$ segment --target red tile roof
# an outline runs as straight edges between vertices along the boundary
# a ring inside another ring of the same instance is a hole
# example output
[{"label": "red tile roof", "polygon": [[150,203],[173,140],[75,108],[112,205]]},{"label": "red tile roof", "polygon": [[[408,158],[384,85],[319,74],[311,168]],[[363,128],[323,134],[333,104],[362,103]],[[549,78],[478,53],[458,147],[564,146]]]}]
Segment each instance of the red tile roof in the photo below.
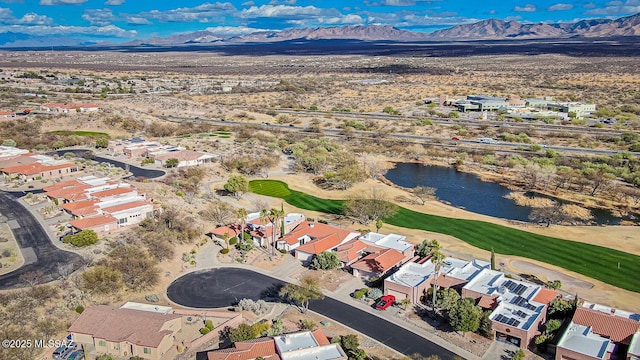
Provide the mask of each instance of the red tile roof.
[{"label": "red tile roof", "polygon": [[543,304],[547,305],[553,301],[558,295],[558,292],[555,291],[550,289],[541,288],[540,290],[533,299],[533,301]]},{"label": "red tile roof", "polygon": [[359,240],[355,239],[349,241],[346,243],[339,246],[336,251],[339,259],[344,263],[350,263],[358,259],[362,255],[363,250],[367,248],[367,244]]},{"label": "red tile roof", "polygon": [[222,238],[226,232],[230,237],[232,237],[239,233],[240,228],[240,224],[230,224],[232,225],[218,227],[210,231],[209,233],[214,235],[217,237]]},{"label": "red tile roof", "polygon": [[459,279],[454,277],[448,276],[445,275],[447,274],[440,274],[438,278],[438,286],[444,288],[450,288],[459,285],[467,283],[468,281],[463,279]]},{"label": "red tile roof", "polygon": [[62,181],[53,185],[48,186],[43,188],[45,192],[61,190],[66,188],[84,185],[84,184],[79,181],[75,179],[71,179],[71,180]]},{"label": "red tile roof", "polygon": [[38,162],[34,162],[34,163],[4,168],[2,171],[9,174],[15,173],[25,175],[31,175],[38,174],[43,172],[66,168],[77,166],[75,163],[64,163],[52,165],[46,165]]},{"label": "red tile roof", "polygon": [[394,249],[385,249],[379,253],[375,253],[368,255],[362,259],[351,265],[351,267],[360,270],[383,274],[395,266],[400,264],[405,258],[403,254]]},{"label": "red tile roof", "polygon": [[95,205],[98,201],[99,200],[94,199],[90,199],[88,200],[83,200],[74,202],[66,203],[62,205],[62,208],[66,210],[71,211],[91,206]]},{"label": "red tile roof", "polygon": [[640,330],[640,322],[635,320],[596,310],[583,307],[578,307],[573,318],[573,322],[580,325],[592,327],[593,332],[604,337],[610,338],[613,341],[618,343],[629,344],[634,334]]},{"label": "red tile roof", "polygon": [[344,241],[353,231],[328,224],[317,223],[313,223],[313,227],[309,221],[304,221],[290,232],[283,236],[281,240],[285,241],[290,245],[298,243],[300,238],[306,236],[317,239],[324,238],[330,235],[335,234],[340,240],[340,242]]},{"label": "red tile roof", "polygon": [[103,215],[70,221],[69,224],[73,227],[81,230],[88,229],[98,226],[103,225],[114,223],[114,224],[118,221],[114,216],[108,215]]},{"label": "red tile roof", "polygon": [[270,337],[267,338],[261,338],[245,341],[235,343],[233,348],[209,351],[207,355],[209,360],[252,360],[258,357],[262,357],[269,360],[280,360],[276,350],[275,341]]},{"label": "red tile roof", "polygon": [[495,300],[495,298],[487,295],[482,295],[479,300],[478,305],[479,306],[484,309],[492,309],[496,305]]},{"label": "red tile roof", "polygon": [[327,337],[321,329],[318,329],[312,332],[313,337],[317,340],[318,346],[322,346],[329,345],[330,343]]},{"label": "red tile roof", "polygon": [[146,206],[151,206],[151,202],[144,200],[140,200],[138,201],[134,201],[120,204],[108,207],[102,208],[103,212],[111,214],[122,211],[138,208]]},{"label": "red tile roof", "polygon": [[330,250],[338,246],[342,242],[336,234],[330,234],[328,236],[310,241],[296,248],[295,251],[298,252],[298,251],[316,255],[320,254],[321,252]]},{"label": "red tile roof", "polygon": [[130,193],[136,193],[137,195],[137,191],[135,188],[131,187],[116,187],[118,188],[109,189],[90,193],[90,196],[96,198],[102,198],[119,195]]}]

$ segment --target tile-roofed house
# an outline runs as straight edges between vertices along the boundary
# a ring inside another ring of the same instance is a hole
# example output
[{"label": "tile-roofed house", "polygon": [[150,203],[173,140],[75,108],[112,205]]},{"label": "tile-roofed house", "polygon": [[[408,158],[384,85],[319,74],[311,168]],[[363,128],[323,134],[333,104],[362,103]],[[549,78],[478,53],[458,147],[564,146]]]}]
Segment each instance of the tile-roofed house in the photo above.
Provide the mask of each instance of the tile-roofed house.
[{"label": "tile-roofed house", "polygon": [[373,232],[369,232],[360,236],[359,239],[364,242],[368,244],[373,245],[380,248],[385,248],[394,249],[404,254],[408,258],[414,256],[414,245],[406,241],[406,237],[402,235],[394,234],[389,234],[385,235]]},{"label": "tile-roofed house", "polygon": [[63,161],[38,161],[32,163],[10,167],[2,168],[2,172],[6,175],[12,178],[16,177],[25,182],[58,178],[69,175],[73,173],[77,173],[79,169],[75,163]]},{"label": "tile-roofed house", "polygon": [[264,337],[240,342],[236,342],[232,348],[209,351],[207,354],[209,360],[253,360],[259,357],[261,357],[267,360],[280,360],[281,358],[277,353],[274,340],[270,337]]},{"label": "tile-roofed house", "polygon": [[311,261],[313,257],[319,254],[324,251],[328,251],[336,249],[342,242],[337,234],[330,234],[324,237],[315,239],[305,243],[299,246],[294,250],[296,258],[300,260],[307,261]]},{"label": "tile-roofed house", "polygon": [[311,332],[306,331],[284,334],[272,337],[265,337],[248,341],[236,342],[232,348],[208,351],[207,355],[209,360],[253,360],[259,357],[269,360],[307,360],[311,359],[318,360],[346,360],[347,356],[339,345],[330,343],[328,339],[320,329]]},{"label": "tile-roofed house", "polygon": [[558,292],[554,290],[550,289],[542,288],[538,292],[533,299],[533,301],[544,304],[550,304],[554,299],[558,297]]},{"label": "tile-roofed house", "polygon": [[615,342],[628,345],[636,332],[640,331],[640,317],[636,316],[620,316],[619,313],[626,314],[616,309],[609,308],[609,313],[588,307],[593,305],[587,303],[587,306],[578,307],[573,317],[573,322],[580,325],[591,327],[593,332],[597,334],[608,338]]},{"label": "tile-roofed house", "polygon": [[354,239],[337,247],[336,251],[339,259],[343,263],[343,267],[349,266],[356,261],[362,257],[363,253],[367,248],[367,244],[359,240]]},{"label": "tile-roofed house", "polygon": [[164,165],[168,159],[174,158],[179,160],[177,167],[194,166],[203,164],[211,162],[219,156],[212,154],[204,152],[189,150],[179,150],[181,151],[169,152],[165,153],[161,152],[149,153],[149,156],[155,160],[157,164]]},{"label": "tile-roofed house", "polygon": [[82,313],[73,323],[68,330],[73,340],[84,347],[87,354],[106,354],[129,358],[135,356],[154,360],[159,359],[174,345],[173,336],[181,330],[181,315],[170,314],[126,308],[119,308],[103,305],[99,305],[85,309]]},{"label": "tile-roofed house", "polygon": [[580,325],[571,321],[565,332],[560,339],[556,347],[556,354],[555,359],[560,360],[608,360],[615,349],[615,343],[611,340],[594,333],[591,327]]},{"label": "tile-roofed house", "polygon": [[385,249],[378,253],[373,253],[368,255],[351,265],[351,267],[354,276],[358,276],[367,278],[375,276],[380,277],[401,266],[407,259],[404,254],[395,249]]},{"label": "tile-roofed house", "polygon": [[[291,251],[297,250],[297,248],[314,240],[325,238],[333,234],[339,239],[339,243],[332,247],[325,249],[328,250],[357,237],[359,233],[333,225],[307,221],[303,221],[292,230],[276,241],[276,248]],[[314,253],[308,253],[314,249],[309,248],[308,246],[307,251],[302,251],[308,254],[314,255]],[[300,258],[306,260],[302,258],[304,255],[303,253]]]},{"label": "tile-roofed house", "polygon": [[107,189],[94,192],[91,192],[89,196],[92,198],[106,199],[119,196],[130,195],[138,195],[138,191],[134,188],[129,186],[122,186],[126,184],[119,184],[119,187]]},{"label": "tile-roofed house", "polygon": [[100,215],[69,221],[69,225],[78,231],[87,230],[93,230],[97,233],[106,232],[117,229],[118,225],[116,218],[108,214],[104,215]]}]

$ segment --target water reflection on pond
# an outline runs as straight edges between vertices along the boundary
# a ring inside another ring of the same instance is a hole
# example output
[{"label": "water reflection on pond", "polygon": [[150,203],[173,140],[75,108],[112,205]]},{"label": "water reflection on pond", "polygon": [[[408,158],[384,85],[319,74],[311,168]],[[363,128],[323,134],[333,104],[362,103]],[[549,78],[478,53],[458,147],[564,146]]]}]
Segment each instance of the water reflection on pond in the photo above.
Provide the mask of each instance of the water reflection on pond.
[{"label": "water reflection on pond", "polygon": [[[499,184],[480,180],[476,175],[457,171],[453,168],[447,167],[426,165],[415,163],[397,163],[395,168],[388,171],[385,176],[388,180],[397,185],[408,188],[420,186],[436,187],[436,195],[439,200],[447,202],[456,207],[461,207],[472,212],[510,220],[529,221],[530,207],[517,205],[512,199],[504,198],[512,191]],[[620,219],[612,215],[609,210],[591,209],[595,223],[616,225],[620,223]]]}]

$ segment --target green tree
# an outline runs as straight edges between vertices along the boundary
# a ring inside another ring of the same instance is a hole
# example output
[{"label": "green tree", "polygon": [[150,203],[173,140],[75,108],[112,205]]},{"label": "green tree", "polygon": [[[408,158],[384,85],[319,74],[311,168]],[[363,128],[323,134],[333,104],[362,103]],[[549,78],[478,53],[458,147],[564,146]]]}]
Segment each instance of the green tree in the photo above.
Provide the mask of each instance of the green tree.
[{"label": "green tree", "polygon": [[299,280],[299,285],[293,284],[286,284],[280,291],[280,296],[299,305],[301,312],[306,312],[310,301],[323,298],[318,279],[311,275],[305,275]]},{"label": "green tree", "polygon": [[435,266],[434,276],[433,281],[433,290],[432,301],[434,314],[437,308],[436,296],[438,291],[438,280],[440,273],[441,267],[445,259],[445,255],[441,251],[442,246],[440,244],[437,240],[432,240],[427,244],[427,248],[431,256],[430,260]]},{"label": "green tree", "polygon": [[411,304],[411,300],[408,298],[403,298],[400,302],[400,306],[404,309],[402,310],[406,310],[409,305]]},{"label": "green tree", "polygon": [[526,354],[522,349],[518,349],[514,354],[512,358],[512,360],[524,360],[526,356]]},{"label": "green tree", "polygon": [[179,159],[175,158],[170,158],[165,161],[165,167],[169,168],[173,168],[178,166],[179,162],[180,162]]},{"label": "green tree", "polygon": [[89,246],[95,244],[99,240],[98,236],[94,230],[84,230],[72,235],[68,235],[63,238],[63,243],[69,243],[77,247],[84,247]]},{"label": "green tree", "polygon": [[340,344],[344,351],[348,354],[355,351],[359,348],[359,341],[357,335],[353,334],[349,334],[341,337]]},{"label": "green tree", "polygon": [[335,252],[331,251],[324,251],[313,258],[312,265],[313,267],[319,270],[327,270],[336,269],[342,266],[342,263]]},{"label": "green tree", "polygon": [[107,148],[108,146],[108,138],[104,137],[98,137],[96,140],[95,148]]},{"label": "green tree", "polygon": [[239,239],[239,243],[244,241],[244,234],[245,226],[247,221],[248,211],[244,208],[240,208],[236,210],[236,215],[238,218],[240,222],[240,232],[239,237],[240,235],[241,239]]},{"label": "green tree", "polygon": [[17,145],[16,141],[12,139],[6,139],[2,142],[2,146],[16,147]]},{"label": "green tree", "polygon": [[547,334],[551,334],[553,333],[561,327],[562,323],[560,320],[556,319],[551,319],[550,321],[549,319],[545,325],[545,331]]},{"label": "green tree", "polygon": [[460,299],[457,305],[450,309],[449,314],[450,324],[456,331],[465,332],[469,331],[473,332],[477,331],[480,325],[480,320],[482,316],[482,312],[481,308],[475,305],[475,301],[471,298]]},{"label": "green tree", "polygon": [[554,280],[552,281],[547,281],[545,285],[547,287],[554,290],[557,290],[561,288],[562,284],[560,280]]},{"label": "green tree", "polygon": [[376,231],[377,232],[379,232],[383,225],[384,224],[382,219],[377,219],[375,223]]},{"label": "green tree", "polygon": [[437,302],[441,309],[448,311],[453,307],[457,305],[458,301],[460,300],[460,296],[456,290],[452,288],[444,289],[437,292]]},{"label": "green tree", "polygon": [[555,298],[551,303],[549,307],[549,315],[556,317],[562,317],[566,316],[570,313],[575,309],[575,305],[571,302],[565,300],[561,298]]},{"label": "green tree", "polygon": [[492,322],[490,318],[491,312],[489,311],[483,311],[480,319],[480,323],[478,331],[479,334],[487,338],[492,339],[493,339]]},{"label": "green tree", "polygon": [[250,325],[243,323],[232,329],[230,329],[228,334],[230,341],[234,343],[248,340],[255,339],[256,337],[254,330]]},{"label": "green tree", "polygon": [[247,179],[244,175],[236,174],[230,176],[228,180],[224,185],[224,189],[230,193],[237,199],[240,199],[243,195],[245,193],[249,191],[249,184]]},{"label": "green tree", "polygon": [[52,144],[52,148],[55,150],[61,149],[61,148],[65,147],[65,146],[64,142],[59,140],[60,141],[56,141]]}]

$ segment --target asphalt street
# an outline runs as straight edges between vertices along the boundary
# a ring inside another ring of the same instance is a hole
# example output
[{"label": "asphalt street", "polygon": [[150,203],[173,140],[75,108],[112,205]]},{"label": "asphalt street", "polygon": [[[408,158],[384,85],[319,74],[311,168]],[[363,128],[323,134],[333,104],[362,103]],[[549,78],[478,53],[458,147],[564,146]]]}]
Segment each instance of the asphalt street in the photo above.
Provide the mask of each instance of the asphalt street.
[{"label": "asphalt street", "polygon": [[[171,301],[184,306],[196,308],[219,308],[233,305],[242,298],[250,298],[256,300],[270,297],[274,289],[286,283],[277,279],[245,269],[221,268],[190,273],[174,281],[167,290],[167,295]],[[310,302],[310,309],[364,334],[406,355],[417,353],[424,356],[437,355],[444,360],[452,358],[456,355],[418,335],[388,321],[331,298],[320,299]]]},{"label": "asphalt street", "polygon": [[26,285],[21,283],[20,276],[31,271],[42,271],[43,275],[39,282],[47,282],[59,278],[59,265],[72,264],[74,272],[80,265],[83,259],[77,254],[59,249],[52,244],[46,232],[42,226],[24,206],[16,198],[25,194],[0,191],[0,212],[5,218],[14,235],[25,258],[25,264],[20,268],[10,273],[0,276],[0,289],[14,288]]}]

